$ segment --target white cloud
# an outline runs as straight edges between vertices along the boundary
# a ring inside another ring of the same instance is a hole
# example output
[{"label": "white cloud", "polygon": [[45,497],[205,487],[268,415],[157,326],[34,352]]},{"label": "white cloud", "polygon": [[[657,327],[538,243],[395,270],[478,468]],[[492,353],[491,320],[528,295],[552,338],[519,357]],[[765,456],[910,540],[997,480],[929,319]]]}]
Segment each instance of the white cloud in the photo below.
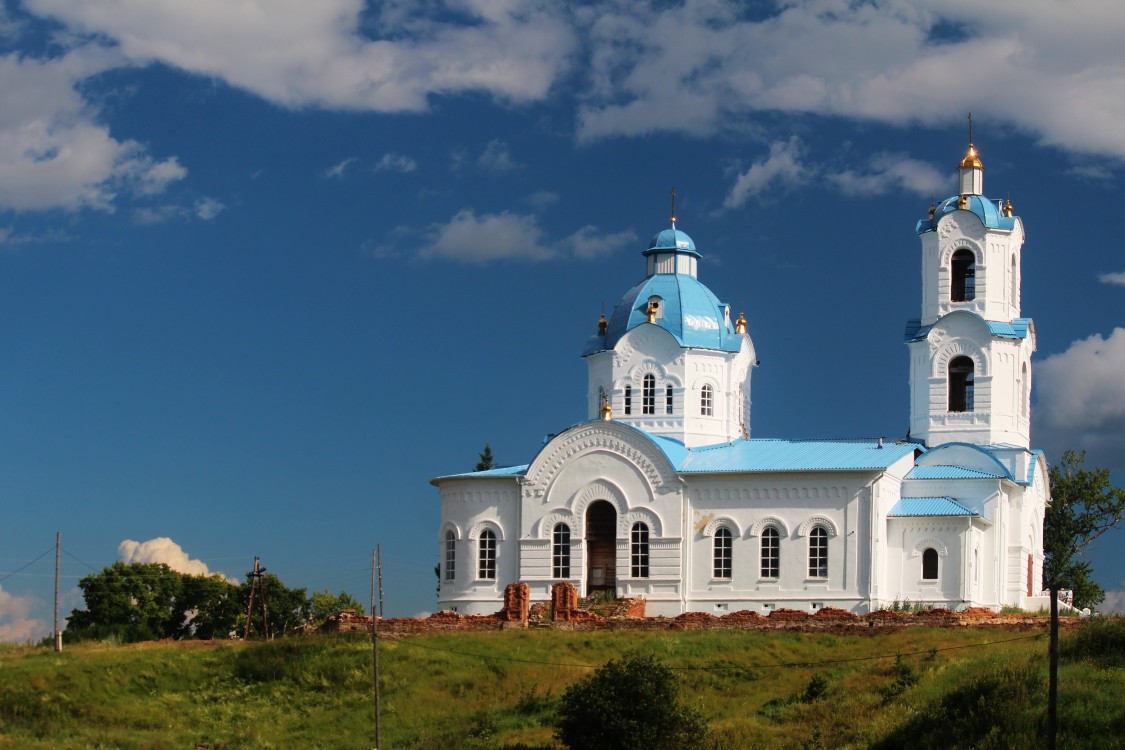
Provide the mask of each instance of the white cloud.
[{"label": "white cloud", "polygon": [[214,218],[226,208],[225,204],[214,198],[210,197],[204,197],[196,201],[194,208],[194,212],[197,217],[205,221],[209,221]]},{"label": "white cloud", "polygon": [[59,229],[51,229],[41,233],[32,233],[18,232],[12,226],[0,227],[0,247],[12,247],[32,244],[55,243],[72,241],[74,237]]},{"label": "white cloud", "polygon": [[553,257],[554,251],[542,243],[542,232],[533,216],[508,213],[478,215],[470,209],[462,209],[447,223],[431,227],[428,240],[419,253],[423,258],[439,258],[468,263],[483,263],[500,260],[544,260]]},{"label": "white cloud", "polygon": [[[75,32],[105,36],[117,43],[123,55],[140,64],[157,61],[198,74],[215,77],[286,107],[317,106],[390,112],[426,110],[429,95],[481,90],[507,102],[541,99],[567,64],[576,36],[555,4],[528,0],[467,0],[451,4],[451,14],[426,4],[411,6],[390,3],[379,10],[379,17],[360,27],[366,4],[361,0],[192,0],[83,0],[28,0],[29,11],[57,19]],[[469,23],[439,20],[453,15]],[[379,38],[365,36],[377,30]]]},{"label": "white cloud", "polygon": [[902,154],[878,153],[868,158],[866,171],[850,170],[826,175],[827,179],[834,184],[843,192],[850,195],[881,195],[893,192],[908,192],[924,196],[943,193],[949,186],[950,179],[945,172],[937,169],[931,165],[908,157]]},{"label": "white cloud", "polygon": [[590,224],[559,240],[549,242],[534,215],[505,212],[498,214],[478,214],[471,209],[461,209],[446,223],[432,225],[422,233],[406,227],[398,227],[393,232],[396,238],[394,245],[366,247],[366,251],[380,258],[394,257],[411,244],[411,237],[423,236],[417,255],[422,258],[450,260],[464,263],[481,264],[499,261],[544,261],[564,257],[587,259],[600,257],[636,240],[636,234],[630,230],[605,232]]},{"label": "white cloud", "polygon": [[495,138],[487,146],[477,161],[478,165],[485,170],[495,172],[503,172],[517,169],[521,166],[513,159],[508,144]]},{"label": "white cloud", "polygon": [[559,194],[549,191],[538,191],[527,196],[527,202],[537,210],[541,211],[558,202],[560,198]]},{"label": "white cloud", "polygon": [[1109,284],[1125,286],[1125,272],[1113,272],[1111,273],[1104,273],[1099,275],[1099,281]]},{"label": "white cloud", "polygon": [[1052,355],[1036,365],[1035,376],[1037,403],[1035,414],[1035,427],[1039,441],[1050,455],[1057,456],[1065,449],[1088,450],[1090,465],[1106,466],[1117,471],[1125,470],[1125,376],[1125,328],[1117,327],[1107,339],[1098,334],[1073,342],[1066,351]]},{"label": "white cloud", "polygon": [[0,114],[0,208],[26,210],[94,208],[111,212],[119,194],[156,195],[188,173],[175,157],[156,160],[138,142],[114,140],[107,128],[96,121],[96,112],[76,89],[83,80],[123,63],[119,57],[101,48],[84,46],[51,60],[37,60],[12,54],[0,56],[0,90],[4,91],[4,106]]},{"label": "white cloud", "polygon": [[356,161],[356,157],[349,157],[345,159],[325,170],[323,174],[324,178],[334,178],[338,179],[343,177],[345,172],[350,165]]},{"label": "white cloud", "polygon": [[0,587],[0,642],[25,642],[38,639],[49,633],[51,629],[48,623],[33,616],[33,612],[41,607],[43,603],[31,595],[21,596],[8,593]]},{"label": "white cloud", "polygon": [[[705,135],[729,125],[737,127],[756,112],[775,111],[841,116],[897,124],[959,121],[968,109],[1038,135],[1042,141],[1077,151],[1125,156],[1125,131],[1117,125],[1125,114],[1125,98],[1106,93],[1125,90],[1125,54],[1118,40],[1125,35],[1125,14],[1107,14],[1101,0],[1075,0],[1062,5],[1052,0],[1004,0],[983,6],[970,0],[933,0],[850,3],[838,0],[778,3],[779,11],[768,18],[749,18],[734,0],[689,1],[675,4],[614,3],[578,15],[587,22],[590,53],[587,94],[579,113],[579,137],[586,139],[670,130]],[[957,27],[964,33],[956,38],[935,38],[935,29]],[[987,77],[988,85],[971,84]]]},{"label": "white cloud", "polygon": [[1125,590],[1119,589],[1117,590],[1106,590],[1104,602],[1096,607],[1096,611],[1103,614],[1110,614],[1125,615]]},{"label": "white cloud", "polygon": [[800,140],[795,135],[787,141],[779,141],[771,144],[769,155],[764,159],[755,163],[747,170],[739,175],[724,201],[724,207],[729,209],[741,206],[750,198],[763,192],[776,183],[783,186],[800,184],[807,173],[800,160],[804,149]]},{"label": "white cloud", "polygon": [[574,256],[584,259],[592,259],[606,255],[617,249],[636,242],[637,236],[633,231],[628,230],[611,233],[604,233],[595,226],[589,225],[583,227],[562,241],[562,246],[568,248]]},{"label": "white cloud", "polygon": [[168,537],[159,537],[143,542],[124,540],[118,546],[118,556],[126,563],[163,563],[173,570],[182,573],[195,576],[221,575],[233,584],[239,582],[235,579],[230,578],[218,571],[211,571],[207,565],[199,560],[191,559],[180,546]]},{"label": "white cloud", "polygon": [[404,173],[414,172],[417,168],[417,164],[415,160],[409,156],[392,153],[385,153],[374,166],[374,171],[394,171]]}]

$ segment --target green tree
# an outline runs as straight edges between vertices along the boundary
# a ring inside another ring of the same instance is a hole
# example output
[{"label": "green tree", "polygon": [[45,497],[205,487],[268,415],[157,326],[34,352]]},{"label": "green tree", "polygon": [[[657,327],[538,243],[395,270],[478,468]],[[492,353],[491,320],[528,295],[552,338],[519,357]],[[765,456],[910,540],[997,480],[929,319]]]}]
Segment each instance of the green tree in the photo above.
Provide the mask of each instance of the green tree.
[{"label": "green tree", "polygon": [[86,608],[72,611],[66,629],[71,640],[94,637],[99,638],[114,636],[127,641],[150,640],[177,636],[186,618],[183,597],[183,575],[162,563],[138,563],[128,564],[119,561],[97,573],[84,577],[78,584],[82,590]]},{"label": "green tree", "polygon": [[494,468],[494,459],[491,448],[490,443],[486,443],[483,450],[479,455],[480,460],[474,467],[475,472],[485,471]]},{"label": "green tree", "polygon": [[309,623],[318,625],[345,610],[352,610],[361,614],[365,613],[365,607],[344,590],[337,595],[328,590],[321,592],[315,592],[311,595],[309,610]]},{"label": "green tree", "polygon": [[[282,636],[310,621],[310,601],[306,595],[306,588],[287,588],[277,576],[271,573],[267,573],[261,576],[255,595],[253,612],[250,613],[251,621],[250,636],[262,638],[262,603],[264,597],[268,616],[270,637]],[[251,586],[248,581],[241,586],[241,612],[244,618],[247,612]]]},{"label": "green tree", "polygon": [[556,737],[571,750],[594,748],[602,750],[690,750],[707,747],[708,731],[700,716],[693,710],[680,704],[678,682],[671,669],[652,656],[638,654],[611,661],[567,689],[562,698],[556,724]]},{"label": "green tree", "polygon": [[1092,542],[1119,523],[1125,513],[1125,490],[1113,486],[1108,468],[1084,469],[1085,452],[1065,451],[1061,461],[1050,469],[1051,504],[1047,508],[1044,527],[1044,586],[1050,591],[1051,621],[1049,644],[1049,671],[1047,732],[1048,748],[1056,748],[1057,726],[1058,611],[1058,594],[1061,588],[1074,591],[1074,607],[1094,606],[1104,600],[1104,591],[1092,578],[1092,564],[1082,556]]},{"label": "green tree", "polygon": [[238,616],[246,611],[241,598],[239,586],[216,574],[208,577],[184,575],[183,583],[182,607],[185,613],[185,618],[177,635],[182,638],[215,639],[226,639],[237,629]]}]

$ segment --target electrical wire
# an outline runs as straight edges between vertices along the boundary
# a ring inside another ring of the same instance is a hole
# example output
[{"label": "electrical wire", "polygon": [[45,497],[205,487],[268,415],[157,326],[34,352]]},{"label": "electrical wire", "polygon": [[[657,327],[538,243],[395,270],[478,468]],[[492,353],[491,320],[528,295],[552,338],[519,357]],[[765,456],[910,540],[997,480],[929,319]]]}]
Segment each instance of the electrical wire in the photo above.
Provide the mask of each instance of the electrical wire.
[{"label": "electrical wire", "polygon": [[0,583],[21,572],[48,555],[52,551],[54,550],[54,544],[40,555],[23,566],[16,570],[1,577],[0,578]]}]

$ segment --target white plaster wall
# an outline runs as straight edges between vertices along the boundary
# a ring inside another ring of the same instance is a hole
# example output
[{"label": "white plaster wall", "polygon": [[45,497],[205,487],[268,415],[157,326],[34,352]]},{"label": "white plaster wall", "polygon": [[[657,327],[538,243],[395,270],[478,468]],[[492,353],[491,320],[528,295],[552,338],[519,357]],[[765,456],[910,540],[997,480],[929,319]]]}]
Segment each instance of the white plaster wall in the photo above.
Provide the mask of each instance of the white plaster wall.
[{"label": "white plaster wall", "polygon": [[[502,602],[504,586],[517,579],[519,551],[518,546],[519,488],[516,478],[484,478],[467,476],[436,480],[441,496],[441,524],[438,541],[438,552],[442,567],[441,586],[437,605],[439,609],[454,609],[463,614],[486,614],[496,612]],[[478,536],[485,526],[497,533],[497,578],[492,581],[478,579]],[[445,531],[452,528],[457,537],[457,555],[454,581],[445,581]]]}]

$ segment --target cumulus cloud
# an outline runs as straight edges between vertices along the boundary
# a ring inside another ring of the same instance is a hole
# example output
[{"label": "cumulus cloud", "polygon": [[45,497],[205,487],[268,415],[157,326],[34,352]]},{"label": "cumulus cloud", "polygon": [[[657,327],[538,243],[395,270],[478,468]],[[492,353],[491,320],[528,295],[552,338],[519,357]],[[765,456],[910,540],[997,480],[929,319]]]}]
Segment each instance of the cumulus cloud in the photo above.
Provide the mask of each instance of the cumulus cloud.
[{"label": "cumulus cloud", "polygon": [[631,230],[605,232],[592,225],[584,226],[562,239],[549,240],[535,215],[508,212],[479,214],[471,209],[461,209],[448,222],[433,224],[422,231],[402,226],[393,229],[394,243],[365,247],[365,251],[379,258],[394,257],[414,251],[418,257],[472,264],[484,264],[503,261],[545,261],[565,257],[588,259],[600,257],[636,240],[636,234]]},{"label": "cumulus cloud", "polygon": [[591,259],[604,256],[620,248],[636,242],[637,238],[636,234],[631,230],[609,233],[604,233],[595,226],[587,225],[563,240],[561,244],[568,249],[574,256],[585,259]]},{"label": "cumulus cloud", "polygon": [[169,184],[184,178],[188,172],[175,157],[155,159],[137,141],[117,141],[97,119],[97,112],[79,92],[78,86],[88,78],[123,63],[117,55],[98,47],[82,46],[54,59],[40,60],[11,54],[0,56],[0,90],[4,90],[4,107],[0,115],[0,208],[26,210],[93,208],[111,212],[120,193],[149,196],[163,192]]},{"label": "cumulus cloud", "polygon": [[776,185],[786,186],[800,184],[805,178],[807,169],[801,164],[803,145],[799,138],[793,136],[787,141],[779,141],[771,144],[768,156],[764,159],[755,163],[745,172],[740,173],[724,201],[724,208],[732,209],[741,206],[749,199]]},{"label": "cumulus cloud", "polygon": [[1125,615],[1125,589],[1119,589],[1117,590],[1106,590],[1104,602],[1097,606],[1096,610],[1103,614],[1110,614]]},{"label": "cumulus cloud", "polygon": [[848,170],[826,175],[827,179],[845,193],[851,195],[880,195],[892,192],[908,192],[924,196],[941,193],[949,187],[950,179],[945,172],[929,164],[910,158],[903,154],[878,153],[868,159],[865,170]]},{"label": "cumulus cloud", "polygon": [[1104,273],[1099,275],[1099,281],[1109,284],[1125,286],[1125,272],[1113,272],[1111,273]]},{"label": "cumulus cloud", "polygon": [[192,205],[175,204],[141,207],[134,210],[132,215],[135,223],[142,225],[152,225],[164,223],[171,220],[184,219],[194,217],[204,221],[209,221],[213,219],[226,208],[225,204],[213,197],[204,197],[197,200]]},{"label": "cumulus cloud", "polygon": [[508,144],[500,140],[495,139],[490,142],[477,160],[477,164],[483,169],[494,172],[500,172],[511,171],[522,166],[516,162],[512,156]]},{"label": "cumulus cloud", "polygon": [[394,112],[427,110],[430,95],[482,91],[508,102],[541,99],[566,65],[577,35],[555,4],[529,0],[470,0],[450,4],[449,13],[428,3],[413,5],[390,2],[379,6],[376,18],[361,20],[366,4],[360,0],[243,0],[235,4],[225,0],[83,0],[28,0],[29,11],[56,19],[73,31],[113,39],[121,53],[136,64],[157,61],[191,72],[218,78],[286,107],[316,106]]},{"label": "cumulus cloud", "polygon": [[218,571],[211,571],[204,562],[190,558],[180,546],[168,537],[159,537],[142,542],[125,539],[118,546],[118,556],[126,563],[163,563],[173,570],[182,573],[195,576],[221,575],[232,583],[238,583],[237,579],[230,578]]},{"label": "cumulus cloud", "polygon": [[543,244],[543,234],[534,216],[503,212],[499,214],[483,214],[479,216],[470,209],[463,209],[453,216],[449,222],[431,227],[428,240],[419,252],[420,256],[426,258],[439,258],[468,263],[482,263],[501,260],[543,260],[553,257],[555,251]]},{"label": "cumulus cloud", "polygon": [[48,623],[35,617],[33,613],[44,605],[41,601],[30,595],[20,596],[9,593],[0,588],[0,642],[25,642],[37,639],[51,632]]},{"label": "cumulus cloud", "polygon": [[225,204],[214,198],[210,197],[203,197],[195,202],[194,207],[194,213],[200,220],[209,221],[214,218],[226,208]]},{"label": "cumulus cloud", "polygon": [[374,166],[374,171],[378,172],[383,171],[392,171],[404,173],[414,172],[417,168],[417,164],[415,160],[409,156],[392,153],[385,153]]},{"label": "cumulus cloud", "polygon": [[1035,372],[1038,401],[1035,415],[1036,427],[1046,447],[1055,455],[1068,448],[1090,450],[1092,463],[1125,470],[1125,376],[1125,328],[1118,327],[1105,339],[1100,333],[1072,343],[1066,351],[1048,357],[1037,365]]},{"label": "cumulus cloud", "polygon": [[[1106,15],[1098,0],[1080,0],[1062,5],[1050,0],[1004,0],[983,6],[969,0],[851,3],[830,0],[778,3],[776,14],[746,14],[735,0],[662,4],[616,3],[584,13],[590,52],[587,95],[579,110],[579,137],[587,139],[670,130],[705,135],[761,111],[776,111],[849,117],[895,124],[949,122],[971,109],[1038,135],[1043,142],[1082,152],[1125,154],[1125,132],[1118,125],[1125,113],[1125,99],[1104,93],[1125,89],[1125,59],[1118,40],[1125,34],[1125,14]],[[966,76],[986,75],[987,86],[966,86]],[[952,26],[964,32],[953,38],[938,32]]]},{"label": "cumulus cloud", "polygon": [[549,191],[538,191],[527,196],[527,202],[537,210],[541,211],[558,202],[560,198],[559,194]]}]

